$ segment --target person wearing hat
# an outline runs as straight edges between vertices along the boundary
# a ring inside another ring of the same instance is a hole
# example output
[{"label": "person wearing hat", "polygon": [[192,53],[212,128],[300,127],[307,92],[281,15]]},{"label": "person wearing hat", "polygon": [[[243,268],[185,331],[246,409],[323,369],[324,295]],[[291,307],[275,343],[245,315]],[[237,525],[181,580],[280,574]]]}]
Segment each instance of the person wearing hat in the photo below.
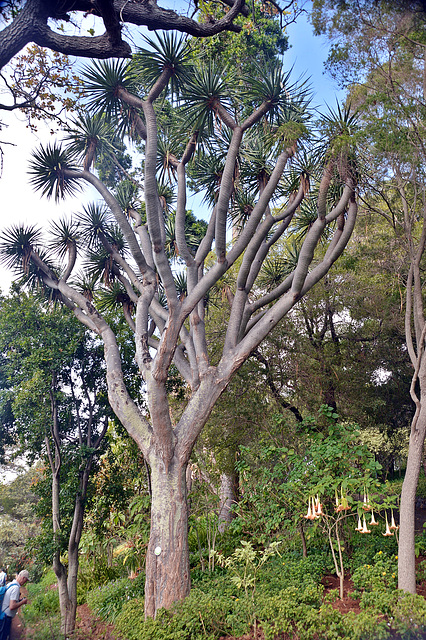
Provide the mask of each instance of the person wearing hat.
[{"label": "person wearing hat", "polygon": [[27,603],[27,598],[20,598],[20,588],[29,581],[29,574],[27,570],[22,570],[17,576],[15,580],[10,583],[4,596],[1,611],[5,613],[4,624],[0,636],[0,640],[7,640],[9,636],[12,620],[21,606]]}]

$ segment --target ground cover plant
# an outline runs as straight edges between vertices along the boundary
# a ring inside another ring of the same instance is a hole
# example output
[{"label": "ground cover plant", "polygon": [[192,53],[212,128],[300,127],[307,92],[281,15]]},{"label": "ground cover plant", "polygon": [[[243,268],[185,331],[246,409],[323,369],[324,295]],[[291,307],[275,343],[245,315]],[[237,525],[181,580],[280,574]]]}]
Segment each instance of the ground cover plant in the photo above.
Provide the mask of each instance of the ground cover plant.
[{"label": "ground cover plant", "polygon": [[[197,551],[197,539],[192,540],[192,589],[189,597],[169,610],[159,610],[155,620],[144,620],[142,592],[133,598],[127,598],[126,579],[122,580],[114,591],[114,582],[90,592],[88,599],[96,614],[113,623],[118,636],[127,640],[217,639],[261,634],[267,640],[294,638],[298,640],[337,639],[381,640],[388,638],[421,638],[426,629],[426,604],[423,597],[410,595],[397,590],[397,527],[391,506],[393,498],[390,484],[380,484],[374,477],[380,470],[365,447],[359,444],[355,427],[340,422],[336,413],[324,407],[317,418],[308,420],[309,429],[302,447],[297,451],[289,448],[268,450],[266,457],[261,457],[260,475],[254,472],[255,451],[246,451],[239,464],[244,483],[244,471],[258,491],[246,490],[231,527],[216,539],[215,563],[203,563]],[[340,537],[330,541],[329,531],[308,515],[317,509],[320,503],[332,516]],[[345,572],[345,599],[339,588],[339,568],[335,561],[340,546]],[[365,519],[377,521],[366,536],[359,521]],[[310,497],[306,515],[306,497],[321,490],[322,502]],[[248,530],[256,518],[259,523],[249,535]],[[424,573],[424,564],[419,563],[419,579]],[[418,537],[419,550],[424,535]],[[277,512],[281,514],[278,518],[269,515]]]},{"label": "ground cover plant", "polygon": [[[356,612],[342,613],[336,605],[337,591],[324,588],[324,575],[332,570],[333,564],[329,550],[315,550],[307,558],[294,551],[271,557],[258,572],[255,593],[247,593],[232,580],[233,572],[218,566],[212,574],[200,575],[194,582],[190,596],[183,602],[175,605],[171,611],[161,610],[155,620],[144,620],[142,597],[125,601],[119,614],[114,616],[114,626],[119,637],[128,640],[171,640],[177,639],[196,640],[203,638],[218,640],[223,637],[246,637],[254,632],[253,605],[257,629],[266,640],[273,640],[279,637],[301,640],[331,639],[380,640],[390,638],[422,638],[426,628],[426,604],[423,597],[404,594],[396,589],[396,542],[392,541],[392,549],[376,553],[370,565],[361,565],[353,572],[354,600],[358,606]],[[101,607],[95,608],[96,613],[101,613]]]}]

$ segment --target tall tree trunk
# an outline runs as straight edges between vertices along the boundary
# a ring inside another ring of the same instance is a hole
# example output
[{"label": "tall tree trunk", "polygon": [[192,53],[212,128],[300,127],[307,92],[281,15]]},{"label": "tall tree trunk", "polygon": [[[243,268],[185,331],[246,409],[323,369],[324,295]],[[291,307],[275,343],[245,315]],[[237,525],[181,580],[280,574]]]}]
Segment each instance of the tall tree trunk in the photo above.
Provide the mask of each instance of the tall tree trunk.
[{"label": "tall tree trunk", "polygon": [[221,474],[219,514],[219,524],[218,528],[221,533],[223,533],[229,525],[232,520],[235,516],[233,509],[233,507],[238,501],[238,474],[235,472],[225,472]]},{"label": "tall tree trunk", "polygon": [[423,357],[418,379],[420,386],[420,409],[414,418],[411,428],[407,466],[401,494],[400,511],[400,524],[398,558],[398,588],[416,594],[415,554],[415,500],[426,432],[426,361]]},{"label": "tall tree trunk", "polygon": [[151,529],[146,561],[145,606],[145,617],[155,617],[157,610],[163,607],[170,608],[173,602],[184,599],[190,592],[190,579],[188,537],[188,516],[186,474],[187,464],[180,461],[174,456],[167,468],[160,456],[156,455],[150,460],[152,488],[151,523]]},{"label": "tall tree trunk", "polygon": [[66,638],[74,632],[75,626],[77,607],[77,584],[79,563],[78,552],[83,523],[84,511],[80,503],[79,498],[77,498],[74,511],[73,524],[73,531],[75,527],[78,529],[76,537],[71,537],[68,549],[68,567],[64,566],[60,559],[60,549],[55,552],[53,563],[53,568],[58,581],[58,590],[61,620],[61,632]]},{"label": "tall tree trunk", "polygon": [[73,545],[72,551],[69,548],[68,557],[68,575],[67,580],[68,600],[67,617],[66,621],[67,635],[71,634],[75,630],[75,625],[77,609],[77,584],[79,563],[78,552],[78,545]]}]

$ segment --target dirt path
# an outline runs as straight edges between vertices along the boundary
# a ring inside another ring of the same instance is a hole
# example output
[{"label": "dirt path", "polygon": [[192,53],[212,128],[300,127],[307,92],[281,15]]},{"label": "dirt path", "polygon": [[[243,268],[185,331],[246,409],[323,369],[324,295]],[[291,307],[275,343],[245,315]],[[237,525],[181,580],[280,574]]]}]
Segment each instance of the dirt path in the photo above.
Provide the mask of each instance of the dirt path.
[{"label": "dirt path", "polygon": [[19,613],[13,618],[11,627],[10,640],[24,640],[25,636],[24,626],[21,618]]}]

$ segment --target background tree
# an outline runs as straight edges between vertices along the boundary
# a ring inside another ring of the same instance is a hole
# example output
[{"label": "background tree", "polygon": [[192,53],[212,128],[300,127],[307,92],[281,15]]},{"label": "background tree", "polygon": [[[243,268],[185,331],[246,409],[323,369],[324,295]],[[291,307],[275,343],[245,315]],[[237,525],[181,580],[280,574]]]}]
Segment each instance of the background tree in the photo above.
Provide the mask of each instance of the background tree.
[{"label": "background tree", "polygon": [[39,533],[39,522],[34,517],[34,507],[37,501],[33,486],[40,473],[40,469],[32,469],[27,471],[21,470],[17,477],[9,482],[0,485],[0,564],[8,569],[9,576],[27,567],[28,557],[25,546],[28,540]]},{"label": "background tree", "polygon": [[[38,540],[39,556],[48,564],[52,562],[58,581],[62,630],[68,634],[74,629],[77,603],[78,550],[81,538],[91,470],[98,454],[107,428],[110,411],[107,400],[102,350],[100,346],[86,330],[59,307],[44,307],[35,299],[20,292],[2,301],[0,327],[0,346],[5,361],[4,366],[8,378],[11,415],[17,439],[32,460],[37,460],[43,453],[46,463],[45,470],[35,489],[43,498],[38,504],[38,513],[43,516],[44,534]],[[67,564],[61,559],[67,550]]]},{"label": "background tree", "polygon": [[398,583],[400,588],[415,594],[415,560],[414,537],[415,497],[422,457],[426,430],[426,362],[424,356],[425,324],[422,288],[424,255],[426,235],[425,166],[424,128],[426,101],[426,16],[420,3],[355,2],[350,5],[319,1],[314,3],[314,25],[334,38],[338,36],[329,55],[329,66],[345,85],[356,82],[349,87],[352,104],[358,108],[362,118],[364,136],[371,154],[366,160],[365,181],[365,207],[388,220],[400,246],[404,246],[406,287],[405,328],[407,350],[414,371],[410,392],[416,408],[412,423],[406,473],[402,490],[400,514],[401,520],[398,560]]}]

